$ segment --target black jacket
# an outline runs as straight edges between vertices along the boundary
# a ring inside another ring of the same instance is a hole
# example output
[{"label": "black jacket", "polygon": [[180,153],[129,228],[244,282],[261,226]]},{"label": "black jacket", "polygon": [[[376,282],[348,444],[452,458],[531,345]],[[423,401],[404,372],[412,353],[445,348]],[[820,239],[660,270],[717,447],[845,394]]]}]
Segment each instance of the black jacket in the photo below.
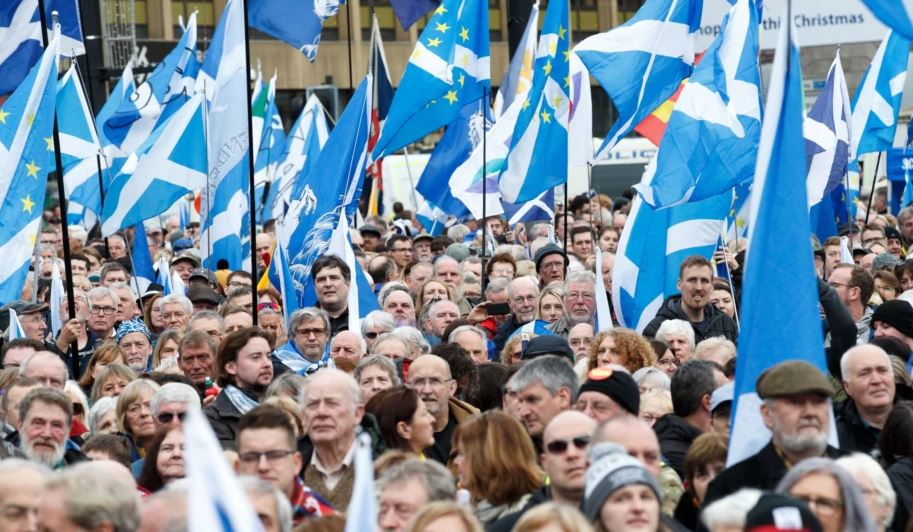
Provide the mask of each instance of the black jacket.
[{"label": "black jacket", "polygon": [[659,441],[662,455],[668,465],[674,469],[680,478],[684,479],[684,461],[689,448],[695,439],[703,433],[680,417],[673,414],[669,414],[660,418],[653,427]]},{"label": "black jacket", "polygon": [[236,441],[239,423],[242,414],[229,399],[227,394],[223,391],[216,398],[211,404],[205,407],[203,411],[213,430],[218,438],[220,443],[224,449],[236,449],[237,443]]},{"label": "black jacket", "polygon": [[858,411],[852,399],[848,399],[835,408],[836,427],[841,449],[850,452],[858,452],[870,455],[877,460],[881,457],[878,447],[878,441],[880,434],[880,430],[865,423]]},{"label": "black jacket", "polygon": [[[771,440],[760,452],[724,470],[709,484],[705,498],[703,502],[703,507],[707,507],[713,502],[731,494],[743,488],[754,488],[767,491],[773,490],[787,472],[787,467],[776,451]],[[825,455],[831,458],[837,458],[848,453],[838,449],[828,446]]]},{"label": "black jacket", "polygon": [[840,366],[840,360],[845,351],[856,345],[857,337],[857,331],[855,322],[847,309],[840,301],[835,289],[822,280],[818,279],[819,302],[826,318],[822,324],[824,333],[830,332],[830,345],[826,350],[826,356],[828,371],[838,382],[842,380],[842,372]]},{"label": "black jacket", "polygon": [[650,338],[655,337],[657,331],[662,323],[671,319],[681,319],[691,324],[695,334],[695,344],[707,338],[722,336],[734,342],[738,339],[738,328],[734,320],[711,304],[706,305],[704,309],[704,320],[697,323],[691,322],[682,309],[681,300],[681,295],[675,295],[668,298],[660,308],[656,315],[643,330],[643,335]]},{"label": "black jacket", "polygon": [[495,346],[495,352],[499,355],[508,339],[516,330],[524,324],[518,322],[512,313],[509,318],[498,329],[492,341]]},{"label": "black jacket", "polygon": [[897,501],[894,520],[891,530],[905,530],[905,526],[913,508],[913,457],[905,457],[889,467],[886,472],[897,495]]},{"label": "black jacket", "polygon": [[526,512],[538,505],[551,501],[551,492],[549,486],[545,486],[532,493],[525,506],[518,511],[505,516],[497,520],[488,527],[485,532],[509,532],[513,530],[516,524]]}]

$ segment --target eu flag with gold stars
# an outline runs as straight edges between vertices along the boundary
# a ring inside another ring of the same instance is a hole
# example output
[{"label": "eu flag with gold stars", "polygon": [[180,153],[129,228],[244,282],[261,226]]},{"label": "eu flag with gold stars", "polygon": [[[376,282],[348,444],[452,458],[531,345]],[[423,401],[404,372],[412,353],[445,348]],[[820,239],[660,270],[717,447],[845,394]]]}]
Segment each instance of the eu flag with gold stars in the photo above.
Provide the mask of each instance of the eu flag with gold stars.
[{"label": "eu flag with gold stars", "polygon": [[489,17],[487,0],[445,0],[433,13],[417,42],[395,94],[386,120],[372,155],[373,160],[394,152],[429,133],[452,122],[466,104],[479,100],[490,94]]},{"label": "eu flag with gold stars", "polygon": [[534,65],[533,84],[518,116],[511,142],[510,151],[499,178],[499,188],[504,200],[510,203],[522,203],[536,198],[547,190],[567,181],[568,162],[568,123],[570,111],[569,88],[570,83],[569,72],[569,11],[568,0],[549,1],[540,37]]},{"label": "eu flag with gold stars", "polygon": [[53,149],[52,134],[58,66],[59,37],[54,36],[39,61],[0,109],[0,218],[0,286],[0,305],[18,299],[23,286],[39,230],[45,195],[47,173],[53,164]]}]

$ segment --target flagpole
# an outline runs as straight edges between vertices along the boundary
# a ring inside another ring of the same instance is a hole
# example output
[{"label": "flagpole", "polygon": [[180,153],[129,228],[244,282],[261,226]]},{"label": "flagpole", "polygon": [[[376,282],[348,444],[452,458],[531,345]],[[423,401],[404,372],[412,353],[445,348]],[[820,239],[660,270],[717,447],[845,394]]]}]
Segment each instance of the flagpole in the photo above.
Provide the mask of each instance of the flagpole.
[{"label": "flagpole", "polygon": [[878,171],[883,151],[879,151],[877,157],[876,161],[876,165],[873,173],[872,184],[869,197],[867,204],[865,220],[864,221],[864,225],[867,225],[868,223],[870,212],[872,205],[877,181],[878,177]]},{"label": "flagpole", "polygon": [[[71,266],[71,255],[68,230],[66,199],[57,115],[55,105],[52,136],[54,145],[55,162],[57,177],[57,185],[61,218],[62,245],[64,256],[64,264],[67,298],[67,310],[71,319],[76,318],[76,310],[73,292],[73,274]],[[38,6],[42,35],[43,47],[48,48],[47,25],[44,0],[38,0]],[[78,348],[75,341],[70,346],[70,355],[74,377],[80,375],[78,353]],[[56,10],[52,15],[52,19],[57,19]],[[37,287],[37,274],[34,281]],[[59,305],[59,301],[50,303]]]},{"label": "flagpole", "polygon": [[[487,119],[484,105],[488,105],[487,100],[489,99],[487,86],[483,86],[482,113],[483,111],[482,134],[482,212],[482,230],[481,251],[482,271],[485,272],[485,262],[487,246],[487,131],[485,123]],[[486,276],[483,276],[482,285],[482,290],[483,294],[487,285]]]},{"label": "flagpole", "polygon": [[[251,262],[250,269],[254,284],[258,278],[257,273],[256,238],[256,221],[254,163],[253,157],[254,153],[254,140],[252,136],[252,109],[250,103],[252,99],[252,87],[249,80],[250,66],[250,33],[248,9],[248,0],[241,0],[244,13],[245,71],[247,98],[246,102],[247,112],[248,140],[248,154],[249,188],[248,201],[250,224],[250,248]],[[252,292],[252,308],[251,313],[253,326],[257,326],[258,322],[257,310],[258,296],[255,283]]]},{"label": "flagpole", "polygon": [[354,85],[353,70],[352,47],[352,35],[351,14],[352,4],[348,3],[345,7],[346,11],[347,42],[348,60],[348,65],[350,89],[354,91],[356,89]]}]

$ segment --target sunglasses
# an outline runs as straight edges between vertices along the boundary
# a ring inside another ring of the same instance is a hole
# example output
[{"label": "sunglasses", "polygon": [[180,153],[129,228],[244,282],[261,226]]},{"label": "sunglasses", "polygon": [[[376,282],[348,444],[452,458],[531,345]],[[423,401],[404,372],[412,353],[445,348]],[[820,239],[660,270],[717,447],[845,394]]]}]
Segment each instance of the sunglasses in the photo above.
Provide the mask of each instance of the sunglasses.
[{"label": "sunglasses", "polygon": [[177,413],[165,412],[157,415],[156,418],[162,425],[171,423],[176,416],[179,421],[183,423],[186,415],[186,413],[184,412]]},{"label": "sunglasses", "polygon": [[569,445],[573,444],[576,448],[581,450],[586,448],[590,442],[590,436],[580,436],[572,439],[570,441],[566,440],[554,440],[548,443],[545,447],[548,453],[553,454],[564,454],[568,449]]}]

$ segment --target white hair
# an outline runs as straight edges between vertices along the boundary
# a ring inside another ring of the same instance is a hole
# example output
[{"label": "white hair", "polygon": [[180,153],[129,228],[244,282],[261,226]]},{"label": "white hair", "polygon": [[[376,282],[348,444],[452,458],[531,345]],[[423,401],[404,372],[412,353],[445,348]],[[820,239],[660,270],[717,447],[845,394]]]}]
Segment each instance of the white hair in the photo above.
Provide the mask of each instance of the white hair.
[{"label": "white hair", "polygon": [[667,336],[683,336],[693,350],[695,346],[695,334],[693,328],[690,323],[684,320],[676,319],[671,319],[663,322],[658,329],[655,336],[656,339],[667,343]]},{"label": "white hair", "polygon": [[845,381],[849,373],[852,358],[861,352],[871,350],[873,350],[879,354],[884,356],[885,363],[890,369],[891,365],[890,356],[879,346],[871,344],[864,344],[855,346],[847,350],[842,356],[840,360],[840,367],[843,378]]},{"label": "white hair", "polygon": [[740,529],[744,527],[747,514],[757,503],[763,492],[757,489],[745,488],[716,501],[703,509],[701,513],[701,520],[706,528],[712,530],[724,527]]},{"label": "white hair", "polygon": [[884,469],[871,456],[861,453],[853,453],[836,460],[837,465],[842,467],[854,477],[866,477],[871,483],[878,495],[881,503],[888,509],[884,522],[875,524],[883,529],[888,529],[893,519],[897,502],[897,495]]}]

